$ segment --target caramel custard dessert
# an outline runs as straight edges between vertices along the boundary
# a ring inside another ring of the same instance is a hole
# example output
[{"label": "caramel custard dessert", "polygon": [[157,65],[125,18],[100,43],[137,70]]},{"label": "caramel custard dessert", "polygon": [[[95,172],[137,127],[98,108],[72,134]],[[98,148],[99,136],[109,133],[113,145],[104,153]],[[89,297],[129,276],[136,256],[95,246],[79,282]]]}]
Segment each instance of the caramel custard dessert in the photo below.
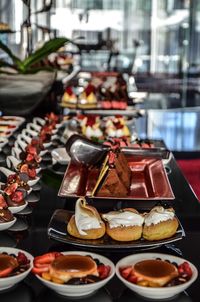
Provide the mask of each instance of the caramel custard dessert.
[{"label": "caramel custard dessert", "polygon": [[75,278],[82,278],[88,276],[86,275],[91,275],[98,276],[97,266],[95,262],[92,258],[86,256],[78,255],[64,255],[59,257],[58,257],[54,260],[50,266],[50,268],[49,273],[52,278],[57,278],[65,282],[65,283],[69,281],[70,279]]},{"label": "caramel custard dessert", "polygon": [[158,260],[144,260],[135,264],[133,268],[135,276],[142,282],[145,281],[146,285],[148,286],[159,287],[163,286],[174,278],[178,276],[178,271],[176,267],[172,264],[166,261]]},{"label": "caramel custard dessert", "polygon": [[17,267],[18,267],[18,264],[17,259],[9,255],[4,254],[0,254],[0,275],[1,277],[1,272],[6,271],[10,271],[10,272]]},{"label": "caramel custard dessert", "polygon": [[189,263],[185,261],[179,265],[175,262],[171,262],[168,260],[163,260],[159,258],[154,259],[148,259],[142,260],[132,265],[126,266],[119,269],[121,276],[128,281],[134,284],[147,287],[168,287],[182,284],[190,280],[193,274],[192,270]]},{"label": "caramel custard dessert", "polygon": [[24,272],[30,268],[30,261],[23,252],[18,252],[18,254],[17,255],[11,254],[9,254],[5,252],[1,253],[0,254],[0,278],[10,277],[13,276],[18,275]]}]

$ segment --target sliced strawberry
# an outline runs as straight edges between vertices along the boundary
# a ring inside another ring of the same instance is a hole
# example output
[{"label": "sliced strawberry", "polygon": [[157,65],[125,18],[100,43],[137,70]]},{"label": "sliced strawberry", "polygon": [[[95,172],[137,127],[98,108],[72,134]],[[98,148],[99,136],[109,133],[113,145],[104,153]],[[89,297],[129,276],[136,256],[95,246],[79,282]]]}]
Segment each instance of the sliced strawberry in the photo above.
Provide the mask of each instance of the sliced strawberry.
[{"label": "sliced strawberry", "polygon": [[180,265],[178,267],[178,271],[180,275],[186,274],[189,278],[190,277],[192,276],[192,270],[188,262],[184,261],[186,262],[184,262]]},{"label": "sliced strawberry", "polygon": [[131,275],[133,268],[132,266],[130,266],[120,269],[120,273],[122,276],[122,277],[126,279]]},{"label": "sliced strawberry", "polygon": [[33,155],[37,155],[37,149],[34,145],[33,147],[31,144],[26,147],[26,152]]},{"label": "sliced strawberry", "polygon": [[15,192],[18,186],[18,184],[17,183],[13,183],[13,184],[7,186],[4,190],[5,193],[10,196],[12,194]]},{"label": "sliced strawberry", "polygon": [[111,269],[109,265],[99,265],[98,267],[98,271],[100,279],[104,279],[107,278],[110,272],[110,268]]},{"label": "sliced strawberry", "polygon": [[26,159],[27,162],[30,162],[34,160],[34,155],[30,154],[27,154]]},{"label": "sliced strawberry", "polygon": [[0,278],[6,277],[12,272],[13,268],[11,267],[9,267],[3,270],[0,270]]},{"label": "sliced strawberry", "polygon": [[41,268],[35,267],[33,267],[32,272],[32,273],[40,275],[41,274],[45,272],[48,272],[49,270],[49,266],[44,266],[46,267],[39,267]]},{"label": "sliced strawberry", "polygon": [[138,278],[133,274],[132,274],[126,279],[130,282],[136,284],[138,280]]},{"label": "sliced strawberry", "polygon": [[24,197],[24,195],[22,191],[15,191],[14,193],[10,195],[11,200],[17,203],[22,201]]},{"label": "sliced strawberry", "polygon": [[41,256],[38,256],[34,258],[34,263],[37,267],[37,264],[50,264],[54,259],[55,261],[55,258],[61,255],[61,253],[55,252],[50,252],[52,253],[47,253]]},{"label": "sliced strawberry", "polygon": [[7,208],[8,207],[3,195],[0,195],[0,208]]}]

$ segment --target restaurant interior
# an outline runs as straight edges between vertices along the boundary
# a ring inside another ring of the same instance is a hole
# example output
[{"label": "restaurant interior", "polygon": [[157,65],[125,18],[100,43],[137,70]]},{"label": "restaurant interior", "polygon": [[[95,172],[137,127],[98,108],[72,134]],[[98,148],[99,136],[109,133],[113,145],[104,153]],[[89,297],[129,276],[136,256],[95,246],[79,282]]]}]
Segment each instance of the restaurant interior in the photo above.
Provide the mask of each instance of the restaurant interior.
[{"label": "restaurant interior", "polygon": [[0,300],[6,302],[74,301],[110,302],[133,301],[137,302],[152,301],[199,302],[200,234],[200,3],[196,0],[0,0]]}]

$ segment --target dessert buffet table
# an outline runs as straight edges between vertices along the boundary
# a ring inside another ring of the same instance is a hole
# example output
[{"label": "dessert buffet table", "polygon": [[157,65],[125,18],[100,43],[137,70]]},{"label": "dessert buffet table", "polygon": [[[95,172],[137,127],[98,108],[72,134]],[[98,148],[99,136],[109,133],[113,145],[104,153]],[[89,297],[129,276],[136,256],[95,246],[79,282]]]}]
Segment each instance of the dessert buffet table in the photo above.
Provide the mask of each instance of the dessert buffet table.
[{"label": "dessert buffet table", "polygon": [[[78,250],[73,245],[62,244],[58,242],[50,240],[47,235],[47,227],[53,212],[56,209],[66,207],[67,201],[58,197],[57,194],[59,184],[63,178],[51,172],[47,171],[43,173],[42,184],[42,189],[40,195],[40,201],[37,205],[32,214],[25,219],[29,225],[29,231],[11,233],[17,240],[17,247],[26,250],[34,255],[39,255],[48,251]],[[186,237],[174,244],[169,244],[155,249],[156,252],[162,252],[170,254],[180,255],[194,263],[200,270],[200,248],[198,244],[200,237],[199,225],[200,211],[200,205],[186,180],[176,164],[175,158],[171,155],[170,160],[167,161],[166,168],[168,172],[169,178],[175,197],[174,205],[178,216],[186,232]],[[44,301],[45,298],[48,301],[70,301],[73,299],[60,296],[43,286],[31,273],[26,280],[11,290],[0,293],[1,300],[6,302],[15,300],[20,302],[37,301]],[[128,289],[115,277],[105,287],[89,297],[85,298],[81,298],[81,301],[134,301],[141,302],[146,300],[138,296]],[[197,280],[187,291],[169,301],[178,302],[195,302],[199,301],[199,281]],[[95,250],[95,252],[105,255],[115,262],[126,255],[134,253],[134,251],[108,251]],[[91,250],[86,248],[88,252]]]},{"label": "dessert buffet table", "polygon": [[[139,211],[146,211],[149,206],[145,207],[148,203],[152,205],[163,205],[167,202],[168,206],[173,207],[180,222],[178,230],[175,236],[176,240],[167,240],[165,244],[161,243],[147,243],[143,244],[141,239],[138,246],[131,243],[125,243],[105,246],[106,242],[104,237],[103,245],[86,244],[85,239],[78,246],[73,239],[63,241],[60,233],[57,240],[53,240],[50,230],[53,226],[52,221],[56,210],[62,209],[62,213],[73,210],[72,198],[66,197],[62,198],[58,196],[58,191],[61,186],[63,174],[58,174],[52,162],[52,158],[46,150],[53,150],[55,146],[52,142],[56,143],[59,137],[61,123],[55,115],[50,114],[46,120],[38,118],[34,120],[36,124],[28,123],[19,130],[18,135],[7,136],[7,142],[11,136],[10,145],[2,145],[4,156],[0,166],[0,179],[4,184],[1,189],[10,209],[14,210],[13,203],[18,199],[23,197],[18,188],[23,185],[27,193],[25,202],[29,204],[21,211],[16,213],[17,221],[12,227],[0,232],[0,247],[16,247],[26,251],[35,257],[48,252],[79,251],[98,253],[110,259],[115,263],[127,255],[139,254],[143,252],[159,252],[180,257],[190,261],[200,270],[200,247],[197,243],[200,239],[199,221],[200,217],[200,205],[197,199],[176,163],[173,155],[170,151],[162,160],[163,166],[162,174],[169,179],[169,184],[160,180],[160,165],[158,170],[147,171],[153,177],[159,175],[156,179],[159,184],[153,183],[153,188],[163,193],[162,184],[166,186],[164,191],[167,197],[164,202],[160,195],[156,197],[155,191],[143,198],[127,197],[121,207],[129,206],[133,200],[133,208],[136,204]],[[29,274],[22,282],[10,289],[0,291],[0,298],[2,302],[15,301],[25,302],[54,301],[72,301],[73,298],[61,296],[44,286],[33,274]],[[115,276],[104,287],[90,295],[79,300],[76,296],[76,301],[119,301],[129,301],[144,302],[144,298],[138,296],[130,290]],[[187,290],[169,301],[177,302],[199,302],[199,277]],[[151,142],[147,150],[137,149],[133,152],[155,155],[165,154],[165,148],[161,146],[156,150],[156,142]],[[11,175],[9,179],[9,170],[5,170],[6,165],[15,169],[21,169],[17,175],[24,178],[22,182]],[[36,137],[26,136],[36,132],[43,140],[45,150],[41,150]],[[10,162],[5,160],[7,155],[11,153],[11,146],[14,146],[14,155],[20,155],[18,160],[13,161],[14,156],[9,157]],[[30,161],[36,160],[42,159],[34,169],[29,167]],[[102,201],[97,198],[93,202],[94,206],[99,209],[98,203]],[[67,223],[64,223],[64,237],[67,237]],[[1,127],[5,133],[11,132],[11,128]],[[33,178],[26,181],[24,174],[28,175]],[[116,196],[116,204],[120,206],[120,201]],[[51,138],[50,145],[44,138]],[[31,193],[26,187],[29,181]],[[25,163],[19,163],[23,156]],[[36,149],[40,151],[36,154],[34,153]],[[147,158],[145,163],[150,162]],[[5,201],[1,198],[1,203]],[[110,203],[109,199],[105,202]],[[154,159],[154,163],[158,161]],[[77,193],[76,200],[79,194]]]}]

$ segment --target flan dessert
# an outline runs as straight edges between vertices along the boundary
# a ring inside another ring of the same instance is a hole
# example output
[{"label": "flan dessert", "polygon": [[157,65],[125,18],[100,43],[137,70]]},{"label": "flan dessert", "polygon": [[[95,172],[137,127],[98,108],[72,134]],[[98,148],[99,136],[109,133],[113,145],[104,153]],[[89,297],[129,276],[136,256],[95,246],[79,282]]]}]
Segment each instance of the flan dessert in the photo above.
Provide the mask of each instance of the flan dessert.
[{"label": "flan dessert", "polygon": [[172,208],[166,209],[160,206],[158,206],[153,208],[150,212],[145,215],[143,231],[143,236],[146,240],[153,241],[165,239],[172,237],[176,232],[178,228],[179,224],[174,211]]},{"label": "flan dessert", "polygon": [[23,252],[19,251],[18,254],[9,254],[6,252],[4,252],[0,253],[0,280],[1,278],[17,276],[21,274],[30,268],[30,261]]},{"label": "flan dessert", "polygon": [[106,221],[106,233],[113,239],[117,241],[132,241],[140,239],[142,235],[142,232],[144,219],[142,215],[140,215],[138,211],[132,208],[128,208],[118,211],[112,211],[105,214],[102,214],[102,218]]},{"label": "flan dessert", "polygon": [[9,272],[9,275],[11,272],[17,268],[19,264],[18,263],[16,258],[7,254],[0,254],[0,278],[7,277]]},{"label": "flan dessert", "polygon": [[72,86],[71,88],[70,86],[66,88],[63,96],[61,101],[61,105],[64,107],[72,108],[76,108],[77,107],[77,103],[78,101],[77,97],[73,91]]},{"label": "flan dessert", "polygon": [[86,200],[83,198],[79,198],[76,203],[75,208],[75,213],[71,218],[67,225],[67,230],[70,235],[77,238],[84,239],[97,239],[102,237],[105,233],[105,225],[100,216],[97,210],[93,207],[87,204],[86,205]]},{"label": "flan dessert", "polygon": [[92,192],[92,196],[105,197],[125,197],[128,195],[131,182],[131,171],[126,158],[124,154],[118,149],[109,151],[101,167],[99,175],[96,183],[94,188]]},{"label": "flan dessert", "polygon": [[60,284],[81,285],[93,283],[99,281],[108,277],[111,269],[109,265],[105,265],[100,262],[98,258],[94,258],[89,255],[73,254],[73,252],[69,254],[65,254],[57,252],[51,252],[40,256],[35,257],[33,262],[34,266],[32,270],[33,274],[39,275],[45,280]]},{"label": "flan dessert", "polygon": [[178,276],[178,271],[176,266],[166,261],[154,259],[149,259],[151,260],[144,260],[136,263],[133,268],[134,273],[138,280],[137,284],[145,286],[156,287],[162,287],[173,279]]},{"label": "flan dessert", "polygon": [[74,278],[83,278],[89,275],[91,275],[98,276],[98,272],[96,263],[91,257],[79,255],[72,254],[70,255],[62,255],[56,258],[50,265],[49,274],[52,279],[56,278],[57,279],[61,280],[61,282],[66,283],[71,279]]}]

